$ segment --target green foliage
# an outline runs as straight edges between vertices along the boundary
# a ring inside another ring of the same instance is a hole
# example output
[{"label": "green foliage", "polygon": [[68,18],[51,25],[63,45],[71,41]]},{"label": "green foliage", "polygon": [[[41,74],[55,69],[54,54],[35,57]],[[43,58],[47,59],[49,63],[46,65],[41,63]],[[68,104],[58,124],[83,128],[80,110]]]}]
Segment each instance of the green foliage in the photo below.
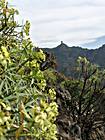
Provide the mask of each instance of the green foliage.
[{"label": "green foliage", "polygon": [[53,70],[51,69],[47,69],[49,70],[45,70],[44,73],[47,83],[51,86],[52,86],[56,85],[57,81],[57,78]]},{"label": "green foliage", "polygon": [[74,47],[76,46],[70,47],[63,43],[61,43],[61,44],[54,48],[50,49],[46,48],[47,49],[43,49],[51,53],[53,53],[56,58],[57,64],[57,70],[62,73],[68,77],[78,78],[77,77],[78,74],[76,70],[77,64],[78,63],[76,63],[79,56],[84,57],[85,57],[91,62],[94,64],[95,64],[99,65],[100,69],[105,68],[105,62],[104,64],[105,56],[105,45],[104,45],[101,47],[97,49],[86,49],[79,47]]},{"label": "green foliage", "polygon": [[1,0],[0,3],[0,139],[10,139],[14,138],[16,139],[20,139],[20,137],[33,139],[57,140],[56,136],[57,130],[56,126],[54,123],[56,119],[57,113],[58,115],[57,109],[57,105],[55,101],[56,95],[54,89],[45,90],[46,86],[46,81],[43,73],[40,69],[42,63],[46,60],[46,56],[40,48],[38,51],[33,50],[34,47],[29,36],[30,23],[27,20],[26,23],[23,27],[18,24],[15,20],[15,14],[18,14],[18,11],[12,8],[8,8],[8,3],[5,2],[5,0]]}]

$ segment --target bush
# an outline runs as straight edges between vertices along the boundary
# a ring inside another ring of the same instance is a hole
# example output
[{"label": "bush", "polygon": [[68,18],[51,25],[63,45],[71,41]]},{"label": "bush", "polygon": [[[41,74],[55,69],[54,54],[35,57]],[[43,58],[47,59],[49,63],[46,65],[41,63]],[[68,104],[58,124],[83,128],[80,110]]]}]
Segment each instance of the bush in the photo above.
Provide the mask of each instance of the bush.
[{"label": "bush", "polygon": [[41,49],[36,49],[31,40],[29,36],[30,23],[27,20],[24,26],[20,26],[14,19],[16,14],[19,14],[18,11],[12,8],[8,8],[8,3],[5,2],[5,0],[1,0],[0,3],[0,139],[21,139],[21,137],[24,139],[29,138],[30,140],[34,139],[57,140],[56,135],[57,131],[56,126],[54,123],[56,119],[58,113],[57,109],[57,105],[55,101],[56,95],[54,89],[45,90],[46,85],[46,81],[43,74],[43,71],[40,70],[41,66],[46,60],[46,56]]}]

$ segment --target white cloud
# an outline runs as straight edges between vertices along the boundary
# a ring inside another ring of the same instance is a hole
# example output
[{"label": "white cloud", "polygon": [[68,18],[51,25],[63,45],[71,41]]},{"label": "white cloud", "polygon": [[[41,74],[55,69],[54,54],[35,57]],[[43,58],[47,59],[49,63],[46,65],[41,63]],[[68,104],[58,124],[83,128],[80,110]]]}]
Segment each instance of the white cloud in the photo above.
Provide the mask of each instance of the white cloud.
[{"label": "white cloud", "polygon": [[63,40],[69,44],[70,45],[76,44],[77,45],[85,43],[90,41],[94,38],[105,35],[105,7],[105,0],[94,0],[96,1],[88,0],[43,0],[45,1],[39,0],[14,0],[12,4],[16,4],[16,7],[19,8],[20,14],[19,18],[20,20],[25,19],[23,20],[29,19],[31,23],[31,36],[33,41],[39,43],[37,44],[41,47],[54,47],[54,45],[58,45],[57,43]]}]

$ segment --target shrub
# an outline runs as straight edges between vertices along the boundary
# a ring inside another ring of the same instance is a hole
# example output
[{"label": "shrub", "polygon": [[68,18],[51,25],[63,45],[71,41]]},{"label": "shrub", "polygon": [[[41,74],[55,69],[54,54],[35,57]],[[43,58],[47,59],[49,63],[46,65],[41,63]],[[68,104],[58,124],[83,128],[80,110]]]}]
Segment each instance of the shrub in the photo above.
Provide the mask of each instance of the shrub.
[{"label": "shrub", "polygon": [[46,61],[46,56],[41,49],[32,49],[35,48],[29,36],[30,23],[27,20],[24,26],[20,26],[15,20],[15,15],[20,13],[13,8],[9,8],[5,0],[1,0],[0,3],[0,139],[20,139],[21,137],[24,139],[28,138],[32,140],[33,139],[57,140],[56,135],[57,131],[56,126],[54,123],[56,119],[57,113],[57,105],[55,101],[56,95],[54,89],[45,90],[46,85],[46,81],[43,72],[40,68],[42,64]]}]

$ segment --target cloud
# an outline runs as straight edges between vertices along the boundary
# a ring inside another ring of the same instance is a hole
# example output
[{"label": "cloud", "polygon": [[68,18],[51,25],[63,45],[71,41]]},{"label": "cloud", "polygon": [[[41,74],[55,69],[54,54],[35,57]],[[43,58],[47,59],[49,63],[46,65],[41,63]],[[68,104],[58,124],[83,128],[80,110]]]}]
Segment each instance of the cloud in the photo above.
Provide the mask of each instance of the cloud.
[{"label": "cloud", "polygon": [[31,23],[31,35],[33,42],[37,42],[37,44],[41,47],[54,47],[54,45],[59,45],[56,43],[58,43],[62,40],[68,43],[68,45],[76,45],[83,44],[90,41],[90,42],[95,38],[105,35],[105,7],[105,0],[94,0],[96,1],[88,0],[43,0],[45,1],[39,0],[17,0],[13,1],[13,2],[19,10],[20,12],[19,20],[21,21],[24,20],[29,19]]},{"label": "cloud", "polygon": [[92,48],[93,49],[101,47],[104,43],[105,45],[105,36],[100,36],[102,37],[94,38],[92,40],[88,42],[83,44],[82,46],[86,48]]}]

